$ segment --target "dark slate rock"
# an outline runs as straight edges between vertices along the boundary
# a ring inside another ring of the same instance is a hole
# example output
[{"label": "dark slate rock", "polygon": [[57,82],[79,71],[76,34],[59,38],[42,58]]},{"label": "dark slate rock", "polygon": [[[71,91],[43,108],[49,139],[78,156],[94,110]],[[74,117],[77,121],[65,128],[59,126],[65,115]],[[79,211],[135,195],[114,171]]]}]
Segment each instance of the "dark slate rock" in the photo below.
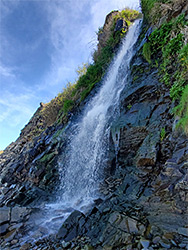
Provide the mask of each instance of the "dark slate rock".
[{"label": "dark slate rock", "polygon": [[3,224],[4,224],[10,221],[10,208],[6,207],[0,207],[0,225]]},{"label": "dark slate rock", "polygon": [[79,221],[81,225],[85,223],[84,222],[85,215],[79,211],[75,210],[75,211],[70,214],[70,215],[65,221],[59,230],[57,235],[58,235],[59,238],[63,238],[67,241],[76,237],[79,230]]},{"label": "dark slate rock", "polygon": [[0,226],[0,235],[2,236],[6,234],[9,226],[9,224],[4,224]]},{"label": "dark slate rock", "polygon": [[19,222],[28,215],[29,215],[31,210],[25,207],[13,207],[11,211],[11,222]]},{"label": "dark slate rock", "polygon": [[78,234],[76,225],[72,228],[71,232],[70,230],[69,232],[65,238],[64,237],[65,241],[70,241],[75,238],[76,238],[76,237]]},{"label": "dark slate rock", "polygon": [[68,231],[63,225],[59,230],[57,236],[59,238],[63,238],[67,235]]},{"label": "dark slate rock", "polygon": [[142,144],[137,153],[136,159],[138,167],[139,166],[154,166],[156,162],[159,149],[158,144],[159,146],[160,140],[160,133],[159,131],[154,134],[150,133],[144,140]]},{"label": "dark slate rock", "polygon": [[115,31],[115,32],[123,29],[127,29],[128,27],[128,26],[125,20],[124,19],[120,19],[118,20],[117,20],[114,31]]}]

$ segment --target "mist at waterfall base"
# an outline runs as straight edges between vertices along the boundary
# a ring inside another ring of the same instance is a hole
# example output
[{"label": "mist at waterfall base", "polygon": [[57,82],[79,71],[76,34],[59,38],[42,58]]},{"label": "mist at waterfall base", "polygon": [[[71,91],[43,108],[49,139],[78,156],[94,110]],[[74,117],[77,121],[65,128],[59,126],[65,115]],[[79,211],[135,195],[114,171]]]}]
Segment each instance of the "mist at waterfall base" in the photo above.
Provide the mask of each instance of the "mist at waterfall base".
[{"label": "mist at waterfall base", "polygon": [[[135,52],[134,47],[135,44],[139,35],[141,20],[136,20],[129,30],[121,45],[117,54],[111,64],[106,75],[102,81],[101,86],[97,94],[87,103],[81,116],[77,122],[71,124],[71,131],[73,131],[69,139],[69,142],[62,157],[60,157],[59,164],[59,170],[61,178],[61,185],[58,191],[58,197],[56,202],[52,204],[46,204],[42,210],[43,212],[34,219],[36,225],[40,225],[40,228],[47,228],[48,234],[56,233],[64,221],[70,214],[74,210],[79,210],[83,212],[86,212],[88,208],[92,206],[94,200],[100,197],[99,186],[100,182],[102,182],[104,178],[103,172],[105,167],[108,154],[110,129],[110,123],[118,113],[118,106],[120,94],[128,80],[127,78],[130,62]],[[117,150],[117,141],[114,141],[115,147]],[[29,238],[33,238],[31,234]]]}]

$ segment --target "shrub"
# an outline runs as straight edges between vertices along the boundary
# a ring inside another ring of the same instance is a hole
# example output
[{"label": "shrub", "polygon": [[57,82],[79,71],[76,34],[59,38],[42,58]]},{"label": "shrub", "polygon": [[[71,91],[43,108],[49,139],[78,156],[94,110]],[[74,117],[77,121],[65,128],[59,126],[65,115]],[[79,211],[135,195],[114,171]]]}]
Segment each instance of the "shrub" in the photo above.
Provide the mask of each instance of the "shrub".
[{"label": "shrub", "polygon": [[144,14],[146,19],[149,20],[151,11],[154,6],[154,4],[158,1],[156,0],[141,0],[142,11]]},{"label": "shrub", "polygon": [[144,44],[143,47],[143,55],[145,59],[146,59],[148,63],[151,63],[151,47],[149,42],[148,42]]},{"label": "shrub", "polygon": [[130,23],[137,18],[138,18],[139,14],[140,14],[139,11],[134,10],[127,8],[124,9],[115,16],[114,19],[116,21],[120,18],[121,18],[125,19],[128,24],[132,24]]},{"label": "shrub", "polygon": [[64,113],[68,113],[68,111],[70,111],[74,104],[73,100],[68,99],[64,101],[63,107],[63,111]]},{"label": "shrub", "polygon": [[179,116],[180,118],[179,123],[178,121],[177,127],[181,127],[186,133],[187,135],[188,133],[188,85],[186,85],[182,93],[181,99],[180,100],[179,105],[176,106],[173,111],[175,115]]},{"label": "shrub", "polygon": [[183,67],[185,67],[186,70],[188,70],[188,44],[184,45],[184,46],[181,50],[179,54],[179,60],[180,60]]}]

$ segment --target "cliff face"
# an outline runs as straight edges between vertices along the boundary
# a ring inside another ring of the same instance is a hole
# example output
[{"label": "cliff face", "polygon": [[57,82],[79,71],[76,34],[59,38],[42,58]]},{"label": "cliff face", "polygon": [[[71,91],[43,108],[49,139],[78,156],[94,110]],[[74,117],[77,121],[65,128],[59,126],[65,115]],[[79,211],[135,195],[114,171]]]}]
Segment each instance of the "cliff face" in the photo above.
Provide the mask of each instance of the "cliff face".
[{"label": "cliff face", "polygon": [[[187,189],[188,145],[187,135],[181,127],[177,130],[176,125],[180,117],[175,118],[172,111],[178,100],[172,101],[169,85],[165,85],[161,79],[163,76],[160,69],[160,65],[163,61],[162,51],[158,51],[158,59],[154,53],[149,59],[143,55],[143,44],[150,42],[152,46],[149,36],[154,25],[159,29],[164,22],[184,14],[187,21],[188,17],[187,4],[184,0],[179,6],[174,0],[167,4],[157,2],[155,7],[166,12],[165,16],[161,15],[157,20],[154,14],[149,15],[145,5],[145,14],[149,21],[143,23],[142,30],[137,46],[137,51],[132,60],[129,81],[121,94],[120,101],[120,113],[111,126],[111,136],[109,162],[106,179],[100,188],[104,198],[96,201],[96,205],[85,214],[75,210],[67,219],[59,230],[57,235],[47,237],[34,243],[30,242],[23,245],[21,249],[62,249],[186,249],[187,241]],[[32,226],[28,222],[41,202],[49,200],[58,184],[59,173],[56,166],[59,157],[64,150],[70,133],[69,124],[78,116],[80,111],[71,117],[66,127],[62,124],[54,124],[33,139],[23,143],[28,130],[23,131],[21,137],[14,144],[10,145],[0,157],[1,185],[1,194],[0,207],[1,218],[0,227],[2,237],[1,241],[3,249],[18,249],[22,243],[19,238],[19,234],[23,235]],[[179,28],[184,35],[184,42],[187,38],[187,26]],[[168,73],[172,75],[177,69],[172,62],[172,67]],[[187,79],[185,73],[185,82],[182,87],[187,87]],[[95,94],[96,89],[92,89],[91,96]],[[152,23],[152,29],[148,22]],[[154,63],[156,59],[160,61]],[[38,234],[42,232],[38,230]],[[90,96],[85,101],[89,100]]]}]

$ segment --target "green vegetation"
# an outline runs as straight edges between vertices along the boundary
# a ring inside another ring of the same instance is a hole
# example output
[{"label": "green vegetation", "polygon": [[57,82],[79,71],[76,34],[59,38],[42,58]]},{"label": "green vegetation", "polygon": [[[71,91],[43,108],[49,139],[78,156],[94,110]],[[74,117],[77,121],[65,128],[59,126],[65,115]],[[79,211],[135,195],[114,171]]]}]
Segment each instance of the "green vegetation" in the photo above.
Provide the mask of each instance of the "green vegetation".
[{"label": "green vegetation", "polygon": [[151,52],[150,43],[148,42],[144,44],[143,47],[143,52],[144,58],[148,61],[146,62],[151,63]]},{"label": "green vegetation", "polygon": [[66,113],[68,113],[72,108],[74,104],[73,100],[67,99],[64,101],[63,110],[63,112]]},{"label": "green vegetation", "polygon": [[161,141],[163,141],[166,135],[166,132],[164,127],[161,129],[160,136]]},{"label": "green vegetation", "polygon": [[180,118],[180,119],[177,125],[177,128],[180,127],[186,132],[187,135],[188,133],[188,86],[187,84],[183,91],[183,93],[180,99],[179,105],[176,106],[173,111],[175,115],[179,116]]},{"label": "green vegetation", "polygon": [[[172,3],[172,0],[141,0],[142,11],[144,14],[145,19],[149,22],[153,24],[154,24],[158,21],[161,16],[162,12],[165,15],[163,12],[167,6],[165,5]],[[162,6],[161,8],[161,4],[165,4]]]},{"label": "green vegetation", "polygon": [[132,106],[131,104],[128,104],[127,107],[129,110],[133,107]]},{"label": "green vegetation", "polygon": [[154,6],[154,4],[158,1],[156,0],[141,0],[141,2],[142,10],[144,14],[146,19],[149,19],[151,12],[151,11]]},{"label": "green vegetation", "polygon": [[99,31],[95,33],[98,35],[99,35],[103,33],[103,27],[99,27],[98,30]]},{"label": "green vegetation", "polygon": [[123,19],[127,22],[128,26],[132,23],[132,20],[134,20],[138,18],[139,16],[140,18],[140,13],[138,11],[129,9],[130,8],[125,8],[125,9],[118,13],[114,18],[114,22],[116,23],[118,19]]},{"label": "green vegetation", "polygon": [[177,101],[180,103],[176,110],[180,118],[179,126],[181,126],[186,131],[188,126],[186,119],[187,119],[186,110],[184,106],[185,102],[184,100],[188,99],[188,95],[186,89],[188,78],[188,45],[185,41],[185,37],[182,31],[188,25],[188,21],[186,21],[184,13],[175,18],[172,19],[168,22],[164,22],[160,27],[155,29],[148,38],[148,42],[144,44],[143,49],[143,55],[145,59],[149,62],[159,66],[159,73],[161,77],[162,82],[169,86],[170,91],[170,95],[173,101]]},{"label": "green vegetation", "polygon": [[53,152],[49,154],[45,154],[39,161],[42,163],[45,163],[50,162],[55,155],[55,152]]},{"label": "green vegetation", "polygon": [[53,136],[54,141],[55,139],[59,139],[57,138],[62,134],[60,133],[64,133],[62,132],[66,129],[64,128],[58,130],[57,131]]}]

